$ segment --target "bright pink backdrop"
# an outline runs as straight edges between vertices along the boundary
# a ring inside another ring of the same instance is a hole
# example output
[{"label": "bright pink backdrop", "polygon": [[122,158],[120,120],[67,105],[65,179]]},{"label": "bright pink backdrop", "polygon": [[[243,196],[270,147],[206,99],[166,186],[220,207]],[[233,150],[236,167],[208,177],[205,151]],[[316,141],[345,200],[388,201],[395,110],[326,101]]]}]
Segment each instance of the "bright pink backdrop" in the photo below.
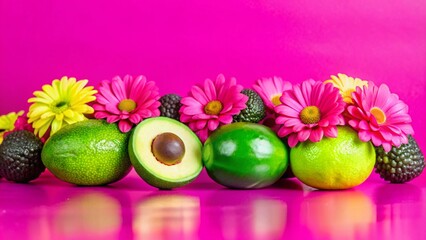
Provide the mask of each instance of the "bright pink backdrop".
[{"label": "bright pink backdrop", "polygon": [[89,79],[91,84],[96,86],[101,80],[124,74],[143,74],[150,80],[156,81],[162,93],[186,94],[190,86],[207,78],[214,78],[219,73],[235,77],[248,88],[257,78],[276,75],[293,82],[299,82],[308,78],[324,80],[331,74],[341,72],[379,83],[385,83],[409,105],[417,138],[425,151],[426,139],[424,105],[426,81],[426,6],[423,1],[342,1],[338,0],[324,1],[239,0],[193,1],[189,0],[173,1],[81,1],[46,1],[0,0],[0,77],[2,94],[0,94],[0,114],[27,108],[26,100],[44,84],[65,75]]}]

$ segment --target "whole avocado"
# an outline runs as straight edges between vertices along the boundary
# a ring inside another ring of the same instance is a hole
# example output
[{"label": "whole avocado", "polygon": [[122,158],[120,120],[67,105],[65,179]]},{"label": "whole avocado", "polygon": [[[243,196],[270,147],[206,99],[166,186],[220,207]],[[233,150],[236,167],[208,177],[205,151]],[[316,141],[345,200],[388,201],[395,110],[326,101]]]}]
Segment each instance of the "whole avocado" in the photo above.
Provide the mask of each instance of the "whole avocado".
[{"label": "whole avocado", "polygon": [[161,104],[159,108],[160,112],[160,116],[162,116],[174,119],[179,121],[180,117],[179,109],[183,105],[179,102],[181,101],[181,97],[179,95],[175,94],[167,94],[163,96],[159,99],[159,100]]},{"label": "whole avocado", "polygon": [[6,136],[3,142],[0,146],[0,175],[10,181],[21,183],[26,183],[35,179],[46,169],[41,160],[41,153],[43,145],[40,139],[30,132],[25,130],[21,130],[13,132]]},{"label": "whole avocado", "polygon": [[424,156],[421,151],[414,138],[409,134],[407,144],[403,144],[399,147],[392,147],[391,151],[387,152],[386,153],[382,147],[376,147],[376,157],[375,172],[379,174],[383,179],[392,183],[402,183],[410,181],[415,178],[421,174],[423,170],[425,165],[424,160]]},{"label": "whole avocado", "polygon": [[257,123],[265,117],[265,106],[260,96],[254,91],[250,89],[245,89],[240,92],[248,96],[248,99],[246,103],[247,107],[240,112],[239,114],[234,116],[233,118],[233,122],[248,122]]}]

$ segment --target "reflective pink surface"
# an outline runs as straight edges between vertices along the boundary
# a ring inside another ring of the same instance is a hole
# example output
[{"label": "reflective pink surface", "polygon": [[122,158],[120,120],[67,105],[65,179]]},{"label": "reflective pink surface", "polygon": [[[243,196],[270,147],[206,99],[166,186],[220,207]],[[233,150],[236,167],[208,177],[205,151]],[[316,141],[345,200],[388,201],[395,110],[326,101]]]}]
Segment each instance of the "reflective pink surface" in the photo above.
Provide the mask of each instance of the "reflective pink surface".
[{"label": "reflective pink surface", "polygon": [[426,220],[426,209],[425,174],[407,184],[389,184],[383,181],[374,174],[362,185],[354,189],[343,191],[318,191],[305,186],[295,179],[282,180],[270,188],[258,190],[232,190],[224,188],[211,181],[204,172],[195,182],[185,187],[169,191],[160,191],[147,185],[133,172],[121,181],[109,186],[99,187],[77,187],[60,181],[47,172],[30,184],[15,184],[0,179],[0,239],[241,239],[426,239],[426,230],[423,225]]},{"label": "reflective pink surface", "polygon": [[[422,1],[342,1],[338,0],[322,1],[302,0],[282,1],[272,0],[160,1],[47,1],[0,0],[0,115],[27,108],[27,99],[44,84],[64,75],[87,78],[93,86],[118,74],[143,74],[157,83],[162,94],[172,92],[186,94],[192,85],[223,72],[227,76],[233,76],[247,88],[258,78],[276,75],[295,83],[310,78],[324,80],[331,74],[342,72],[378,83],[385,83],[409,105],[416,137],[422,149],[426,150],[424,102],[426,95],[426,4]],[[269,189],[245,191],[228,190],[212,182],[205,174],[189,186],[171,191],[159,191],[146,184],[133,172],[122,181],[107,187],[76,187],[59,181],[48,173],[30,184],[14,184],[0,178],[0,239],[265,239],[426,239],[426,196],[424,175],[411,183],[398,185],[388,184],[373,175],[367,182],[353,190],[343,191],[316,191],[305,187],[296,180],[281,181]]]},{"label": "reflective pink surface", "polygon": [[421,0],[400,1],[378,0],[374,1],[308,0],[178,0],[131,0],[127,1],[85,0],[62,1],[42,0],[35,1],[15,0],[0,0],[0,114],[27,109],[27,99],[44,84],[64,75],[88,79],[91,85],[97,86],[103,79],[110,79],[116,75],[141,74],[158,84],[161,94],[172,93],[187,94],[192,85],[203,82],[205,78],[214,78],[221,72],[227,77],[234,76],[244,87],[250,87],[258,78],[277,76],[297,84],[309,78],[325,81],[332,74],[343,73],[379,83],[385,83],[409,105],[415,131],[421,148],[426,150],[426,116],[422,99],[426,99],[426,4]]}]

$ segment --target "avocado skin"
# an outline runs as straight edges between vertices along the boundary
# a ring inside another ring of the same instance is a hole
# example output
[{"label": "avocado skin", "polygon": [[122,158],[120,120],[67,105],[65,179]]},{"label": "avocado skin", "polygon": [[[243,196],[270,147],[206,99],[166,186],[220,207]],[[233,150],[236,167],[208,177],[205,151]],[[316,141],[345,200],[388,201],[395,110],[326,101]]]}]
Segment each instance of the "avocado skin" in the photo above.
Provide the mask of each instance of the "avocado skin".
[{"label": "avocado skin", "polygon": [[422,172],[425,165],[424,160],[424,156],[414,138],[409,134],[407,144],[403,144],[399,147],[392,147],[391,151],[386,153],[382,147],[376,147],[376,157],[375,172],[379,174],[381,178],[392,183],[402,183],[410,181],[415,178],[419,176]]},{"label": "avocado skin", "polygon": [[179,109],[183,105],[179,102],[181,101],[181,97],[179,95],[175,94],[167,94],[163,96],[159,99],[159,100],[161,104],[159,108],[160,112],[160,116],[162,116],[174,119],[179,121],[180,117]]},{"label": "avocado skin", "polygon": [[247,103],[246,101],[247,108],[243,109],[239,114],[234,116],[233,118],[233,122],[248,122],[257,123],[265,117],[265,106],[260,96],[254,91],[250,89],[245,89],[240,92],[242,93],[249,97]]},{"label": "avocado skin", "polygon": [[21,130],[13,132],[6,136],[3,142],[0,146],[0,175],[10,181],[21,183],[27,183],[39,177],[42,172],[46,169],[41,160],[41,153],[43,145],[40,139],[30,132],[25,130]]}]

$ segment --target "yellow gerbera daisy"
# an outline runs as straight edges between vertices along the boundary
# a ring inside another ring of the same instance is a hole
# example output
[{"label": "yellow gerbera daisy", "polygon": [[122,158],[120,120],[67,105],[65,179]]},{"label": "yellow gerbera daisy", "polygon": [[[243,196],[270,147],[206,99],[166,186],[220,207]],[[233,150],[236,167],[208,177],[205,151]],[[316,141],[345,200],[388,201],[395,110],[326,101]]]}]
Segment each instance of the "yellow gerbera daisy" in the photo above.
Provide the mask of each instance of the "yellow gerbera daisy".
[{"label": "yellow gerbera daisy", "polygon": [[331,75],[331,79],[325,81],[325,83],[332,83],[335,87],[339,89],[344,101],[349,104],[353,104],[352,96],[352,92],[356,91],[356,87],[359,87],[368,86],[368,82],[357,78],[350,77],[345,74],[338,73],[337,76]]},{"label": "yellow gerbera daisy", "polygon": [[51,85],[47,84],[42,87],[42,91],[36,91],[33,93],[35,97],[29,99],[28,102],[32,104],[29,109],[28,118],[35,131],[35,134],[41,137],[50,129],[50,135],[52,135],[64,126],[87,119],[84,114],[90,114],[94,112],[93,108],[86,104],[93,101],[97,98],[93,95],[98,92],[91,86],[85,87],[89,80],[76,80],[76,78],[68,78],[65,76],[60,79],[54,79]]},{"label": "yellow gerbera daisy", "polygon": [[19,111],[18,113],[14,112],[9,113],[5,115],[0,116],[0,142],[1,144],[3,140],[3,136],[5,132],[13,130],[15,122],[20,115],[21,117],[24,113],[24,111]]}]

